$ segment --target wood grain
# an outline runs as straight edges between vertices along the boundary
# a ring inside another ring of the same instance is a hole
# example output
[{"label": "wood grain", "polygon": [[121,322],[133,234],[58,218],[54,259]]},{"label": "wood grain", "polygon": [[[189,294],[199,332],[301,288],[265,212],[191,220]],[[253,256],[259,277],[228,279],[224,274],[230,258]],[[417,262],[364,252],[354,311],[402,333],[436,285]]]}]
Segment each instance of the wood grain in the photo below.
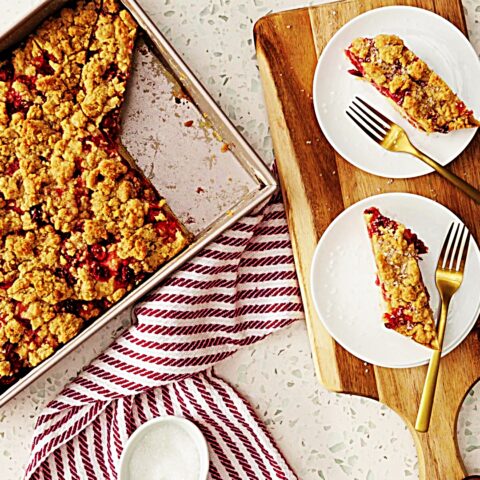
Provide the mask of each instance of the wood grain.
[{"label": "wood grain", "polygon": [[[426,8],[441,14],[465,32],[465,24],[460,0],[350,0],[271,15],[260,20],[255,26],[257,55],[269,117],[281,186],[285,202],[316,370],[321,381],[330,390],[361,395],[379,400],[399,413],[411,428],[418,447],[421,479],[462,479],[465,473],[456,445],[456,421],[459,408],[467,391],[476,381],[480,373],[480,351],[477,331],[473,332],[462,345],[443,360],[430,430],[428,434],[418,434],[413,428],[427,367],[396,370],[374,367],[361,361],[346,351],[328,335],[315,313],[308,288],[310,268],[315,247],[324,230],[343,209],[364,198],[382,192],[404,191],[426,196],[446,205],[463,219],[478,239],[478,206],[435,174],[411,180],[396,180],[392,183],[356,169],[333,150],[321,132],[315,117],[312,100],[312,83],[318,56],[334,33],[346,22],[369,9],[389,5],[408,5]],[[474,185],[480,185],[480,170],[478,166],[480,144],[478,135],[466,152],[451,165],[452,170]]]}]

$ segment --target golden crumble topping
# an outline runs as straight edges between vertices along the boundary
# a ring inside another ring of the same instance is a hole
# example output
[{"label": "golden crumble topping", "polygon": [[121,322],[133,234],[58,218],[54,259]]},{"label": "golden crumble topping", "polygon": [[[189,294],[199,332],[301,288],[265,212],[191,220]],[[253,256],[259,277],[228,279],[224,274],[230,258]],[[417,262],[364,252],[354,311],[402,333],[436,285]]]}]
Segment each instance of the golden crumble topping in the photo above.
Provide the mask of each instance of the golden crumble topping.
[{"label": "golden crumble topping", "polygon": [[480,122],[474,118],[474,115],[443,80],[422,60],[406,47],[401,39],[394,35],[379,35],[374,38],[356,38],[345,52],[356,69],[349,71],[354,75],[362,77],[369,81],[384,95],[391,99],[407,119],[416,127],[429,133],[435,132],[446,133],[455,130],[480,126]]},{"label": "golden crumble topping", "polygon": [[86,323],[102,313],[151,273],[186,246],[190,236],[149,182],[118,155],[119,116],[130,68],[137,26],[127,11],[115,0],[85,0],[49,19],[0,65],[0,384],[7,384],[15,380],[23,369],[35,366],[76,335]]},{"label": "golden crumble topping", "polygon": [[371,242],[377,268],[377,282],[381,288],[386,307],[386,311],[383,318],[386,327],[412,339],[421,344],[431,348],[438,348],[435,324],[432,310],[429,304],[429,294],[423,282],[419,264],[419,256],[427,252],[427,248],[419,238],[403,225],[382,215],[377,208],[371,208],[365,211],[364,216]]}]

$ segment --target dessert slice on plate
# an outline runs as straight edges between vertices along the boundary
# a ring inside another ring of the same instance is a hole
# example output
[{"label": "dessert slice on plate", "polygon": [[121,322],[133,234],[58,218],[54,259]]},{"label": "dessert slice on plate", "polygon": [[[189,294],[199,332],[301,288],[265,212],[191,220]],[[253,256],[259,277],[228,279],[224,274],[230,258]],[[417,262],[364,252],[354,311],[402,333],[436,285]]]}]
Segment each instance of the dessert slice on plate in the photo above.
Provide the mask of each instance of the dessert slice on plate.
[{"label": "dessert slice on plate", "polygon": [[458,97],[441,77],[437,74],[422,60],[406,47],[402,39],[394,35],[387,35],[383,34],[372,38],[356,38],[345,52],[355,68],[349,72],[363,78],[371,83],[385,96],[392,100],[396,106],[412,125],[428,133],[438,132],[444,133],[465,128],[471,128],[480,126],[480,122],[475,118],[472,110],[468,109],[464,102]]},{"label": "dessert slice on plate", "polygon": [[429,251],[424,243],[410,230],[403,225],[381,214],[377,208],[373,207],[364,211],[364,216],[370,238],[377,268],[377,282],[381,288],[386,307],[383,319],[386,327],[406,336],[427,347],[434,348],[438,347],[434,318],[429,303],[429,294],[424,284],[419,266],[419,256]]}]

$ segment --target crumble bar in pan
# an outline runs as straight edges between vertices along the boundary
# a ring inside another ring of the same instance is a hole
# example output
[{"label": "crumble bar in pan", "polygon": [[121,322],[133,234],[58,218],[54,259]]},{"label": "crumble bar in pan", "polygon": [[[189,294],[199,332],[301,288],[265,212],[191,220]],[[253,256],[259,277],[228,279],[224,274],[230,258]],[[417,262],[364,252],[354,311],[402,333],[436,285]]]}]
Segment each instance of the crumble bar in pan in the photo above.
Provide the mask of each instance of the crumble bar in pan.
[{"label": "crumble bar in pan", "polygon": [[97,317],[188,244],[192,238],[149,182],[118,154],[119,116],[130,68],[137,26],[127,11],[115,0],[93,0],[79,2],[43,23],[19,48],[0,59],[0,384],[10,384],[26,369],[34,367],[79,333],[85,323]]}]

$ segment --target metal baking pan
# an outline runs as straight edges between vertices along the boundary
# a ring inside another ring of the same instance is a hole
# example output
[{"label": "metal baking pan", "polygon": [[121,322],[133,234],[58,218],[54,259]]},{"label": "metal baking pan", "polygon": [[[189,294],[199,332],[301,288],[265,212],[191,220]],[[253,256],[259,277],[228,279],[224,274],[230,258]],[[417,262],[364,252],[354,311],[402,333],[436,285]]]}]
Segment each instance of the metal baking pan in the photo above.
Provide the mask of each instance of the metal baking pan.
[{"label": "metal baking pan", "polygon": [[[266,166],[225,115],[145,12],[135,0],[121,0],[140,26],[140,37],[135,49],[133,69],[122,114],[122,141],[144,173],[167,200],[175,213],[196,237],[192,244],[87,327],[76,337],[43,362],[17,381],[0,392],[0,407],[15,396],[119,314],[127,311],[146,294],[223,232],[254,208],[267,200],[277,188],[275,180]],[[0,52],[13,47],[30,33],[47,17],[70,2],[63,0],[43,0],[38,6],[22,18],[0,37]]]}]

